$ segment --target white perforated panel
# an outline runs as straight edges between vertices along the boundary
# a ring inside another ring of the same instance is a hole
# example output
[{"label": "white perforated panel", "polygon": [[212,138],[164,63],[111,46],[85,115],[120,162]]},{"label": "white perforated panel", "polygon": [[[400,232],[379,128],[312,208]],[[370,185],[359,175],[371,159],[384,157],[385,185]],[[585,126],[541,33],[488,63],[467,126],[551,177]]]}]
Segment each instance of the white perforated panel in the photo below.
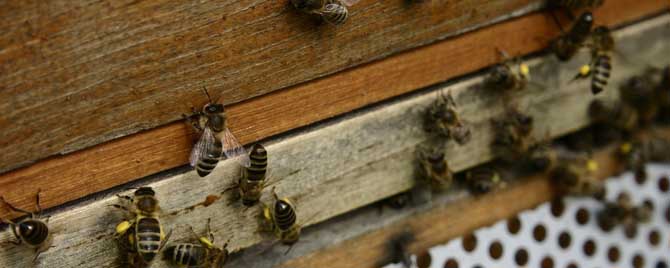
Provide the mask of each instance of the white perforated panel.
[{"label": "white perforated panel", "polygon": [[[653,204],[653,217],[649,223],[638,225],[637,232],[625,232],[623,227],[619,226],[608,232],[600,228],[596,217],[602,206],[598,201],[588,198],[567,198],[559,202],[546,203],[533,210],[523,212],[515,218],[498,222],[492,226],[475,231],[473,235],[453,240],[445,245],[437,246],[429,250],[432,268],[515,267],[561,268],[576,267],[591,268],[604,267],[667,267],[670,262],[670,197],[667,174],[670,174],[670,166],[650,165],[648,179],[643,182],[636,182],[630,172],[607,181],[607,200],[615,200],[620,193],[628,192],[636,205],[642,205],[644,201]],[[386,268],[403,267],[397,264],[390,264]]]}]

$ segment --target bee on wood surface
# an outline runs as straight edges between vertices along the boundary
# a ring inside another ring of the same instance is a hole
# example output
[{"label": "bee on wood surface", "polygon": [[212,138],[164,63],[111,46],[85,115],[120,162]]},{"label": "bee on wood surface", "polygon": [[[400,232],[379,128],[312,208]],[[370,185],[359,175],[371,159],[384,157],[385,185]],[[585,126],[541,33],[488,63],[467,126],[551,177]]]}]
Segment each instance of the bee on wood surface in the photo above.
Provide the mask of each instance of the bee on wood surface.
[{"label": "bee on wood surface", "polygon": [[421,148],[417,151],[417,155],[419,166],[419,174],[428,185],[434,190],[445,190],[449,188],[453,181],[453,174],[448,165],[443,149],[434,147],[430,148]]},{"label": "bee on wood surface", "polygon": [[657,68],[650,67],[645,70],[643,74],[634,76],[627,80],[620,88],[620,93],[622,101],[635,108],[639,114],[640,120],[640,124],[647,125],[656,120],[660,113],[663,113],[662,109],[670,104],[670,95],[667,90],[663,90],[664,71]]},{"label": "bee on wood surface", "polygon": [[510,108],[502,118],[496,119],[492,119],[492,123],[495,136],[492,143],[492,150],[505,161],[510,162],[516,162],[524,157],[528,152],[531,147],[536,142],[531,135],[533,128],[533,119],[531,116],[524,114],[515,108]]},{"label": "bee on wood surface", "polygon": [[160,210],[159,203],[155,196],[154,190],[150,187],[141,187],[134,192],[134,197],[118,195],[118,197],[130,203],[130,206],[114,205],[113,206],[128,212],[132,215],[132,219],[120,222],[116,227],[116,236],[120,241],[122,246],[127,250],[128,256],[128,261],[131,267],[146,267],[151,264],[157,254],[163,249],[171,234],[171,232],[165,235],[164,230],[159,218]]},{"label": "bee on wood surface", "polygon": [[611,102],[609,103],[602,100],[593,100],[590,104],[588,110],[589,116],[593,122],[607,125],[617,130],[624,132],[625,135],[628,135],[637,129],[639,124],[639,116],[636,110],[627,104],[620,102]]},{"label": "bee on wood surface", "polygon": [[633,228],[638,225],[636,224],[648,222],[652,216],[651,208],[644,205],[638,206],[634,206],[629,195],[625,193],[621,193],[615,202],[606,202],[603,209],[598,213],[597,217],[598,223],[604,230],[608,231],[612,229],[616,226],[621,225],[625,228]]},{"label": "bee on wood surface", "polygon": [[459,114],[456,109],[456,104],[451,94],[440,94],[438,98],[426,111],[425,128],[427,131],[448,139],[452,139],[461,145],[465,144],[470,140],[471,134],[470,130],[460,118]]},{"label": "bee on wood surface", "polygon": [[601,6],[604,2],[604,0],[550,0],[551,3],[556,6],[559,6],[571,9],[592,8],[596,8]]},{"label": "bee on wood surface", "polygon": [[274,199],[274,202],[269,206],[263,203],[263,212],[264,226],[275,234],[279,241],[286,245],[292,245],[298,242],[301,230],[301,226],[297,222],[296,208],[288,198],[279,198],[275,191],[274,187],[272,190]]},{"label": "bee on wood surface", "polygon": [[553,41],[550,47],[551,51],[555,54],[558,59],[562,61],[566,61],[572,58],[583,45],[590,35],[594,20],[593,16],[591,12],[583,12],[574,24],[568,33],[563,34]]},{"label": "bee on wood surface", "polygon": [[334,25],[339,25],[343,24],[347,21],[349,13],[348,8],[360,1],[358,0],[291,0],[291,1],[295,8],[305,13],[318,15],[325,21]]},{"label": "bee on wood surface", "polygon": [[381,267],[393,263],[393,264],[398,263],[407,268],[413,267],[412,264],[414,263],[411,258],[411,254],[408,248],[411,243],[415,241],[415,237],[414,234],[408,231],[404,231],[390,237],[386,243],[384,253],[383,251],[384,256],[378,261],[376,266]]},{"label": "bee on wood surface", "polygon": [[268,163],[266,148],[260,144],[254,144],[251,149],[249,154],[250,162],[250,166],[242,169],[241,175],[236,185],[229,189],[237,188],[239,197],[242,201],[243,205],[248,206],[252,206],[259,202],[263,190],[266,184],[267,167]]},{"label": "bee on wood surface", "polygon": [[526,160],[522,162],[530,170],[534,172],[543,172],[548,171],[552,169],[556,166],[559,160],[559,156],[557,151],[548,144],[537,144],[532,146],[527,155]]},{"label": "bee on wood surface", "polygon": [[525,88],[530,78],[530,70],[528,65],[521,62],[519,58],[512,60],[506,52],[499,50],[497,51],[503,56],[503,62],[495,65],[493,67],[484,81],[484,88],[491,90],[501,91],[514,90],[521,90]]},{"label": "bee on wood surface", "polygon": [[618,155],[623,161],[626,167],[630,169],[634,172],[636,178],[644,180],[647,176],[646,168],[646,164],[650,162],[666,162],[670,161],[670,139],[659,137],[653,137],[643,140],[638,140],[631,142],[624,142],[619,146]]},{"label": "bee on wood surface", "polygon": [[36,202],[37,212],[30,212],[16,207],[6,201],[4,197],[0,196],[0,202],[6,206],[12,211],[26,214],[28,217],[17,222],[7,219],[0,218],[0,223],[7,223],[18,241],[11,241],[9,242],[15,245],[20,245],[24,244],[35,250],[35,255],[32,262],[35,262],[41,253],[47,250],[51,247],[51,235],[48,226],[47,227],[48,219],[44,221],[40,219],[41,217],[42,210],[40,206],[40,190],[38,190],[36,197]]},{"label": "bee on wood surface", "polygon": [[494,189],[498,188],[502,183],[501,178],[499,174],[494,168],[490,167],[476,167],[471,169],[466,172],[466,183],[471,193],[478,194],[484,194],[489,192]]},{"label": "bee on wood surface", "polygon": [[605,190],[603,182],[595,176],[598,169],[598,164],[595,160],[588,158],[576,158],[574,159],[561,159],[554,168],[550,171],[550,177],[558,193],[563,195],[584,196],[592,196],[595,198],[600,199],[604,197]]},{"label": "bee on wood surface", "polygon": [[657,96],[658,112],[656,120],[663,123],[670,123],[670,65],[669,65],[662,69],[658,68],[648,68],[645,75],[653,78],[650,80],[655,81],[654,77],[658,77],[660,81],[656,87],[655,94]]},{"label": "bee on wood surface", "polygon": [[607,85],[612,69],[612,59],[610,55],[614,47],[614,40],[609,29],[604,26],[599,26],[594,29],[590,36],[591,38],[591,44],[588,45],[591,47],[591,63],[581,66],[580,70],[573,80],[582,79],[591,77],[591,90],[594,95],[598,94],[603,91]]},{"label": "bee on wood surface", "polygon": [[230,131],[226,124],[226,117],[223,104],[217,103],[213,103],[211,98],[206,89],[203,89],[209,101],[203,108],[202,111],[194,111],[191,116],[182,115],[198,132],[202,133],[200,138],[193,148],[190,158],[190,165],[196,169],[199,176],[203,177],[208,175],[216,166],[222,156],[229,158],[236,158],[243,167],[250,167],[250,161],[246,151]]},{"label": "bee on wood surface", "polygon": [[226,262],[229,253],[227,249],[228,242],[221,247],[216,246],[214,243],[214,236],[210,228],[210,223],[211,219],[208,219],[206,230],[207,236],[199,236],[194,232],[192,226],[190,229],[195,239],[197,239],[199,243],[198,244],[190,243],[181,243],[167,247],[164,253],[164,258],[177,265],[180,267],[199,268],[222,268]]}]

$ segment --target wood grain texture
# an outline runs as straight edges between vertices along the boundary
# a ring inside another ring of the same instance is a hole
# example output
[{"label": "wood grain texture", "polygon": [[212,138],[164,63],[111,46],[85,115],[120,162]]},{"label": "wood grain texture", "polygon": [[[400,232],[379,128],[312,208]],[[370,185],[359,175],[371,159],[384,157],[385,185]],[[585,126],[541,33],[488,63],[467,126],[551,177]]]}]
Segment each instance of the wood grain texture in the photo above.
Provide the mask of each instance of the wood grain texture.
[{"label": "wood grain texture", "polygon": [[226,104],[234,103],[306,81],[447,37],[476,26],[509,17],[534,5],[537,10],[539,0],[468,0],[453,4],[445,1],[408,5],[403,1],[362,1],[351,9],[350,22],[340,27],[316,25],[314,20],[295,10],[288,0],[275,1],[245,0],[178,2],[166,0],[150,1],[55,0],[51,1],[4,1],[0,6],[0,28],[5,30],[0,36],[0,137],[0,173],[52,155],[71,152],[116,138],[176,121],[194,105],[201,105],[206,100],[200,89],[205,85]]},{"label": "wood grain texture", "polygon": [[[279,133],[331,117],[456,76],[480,69],[499,60],[494,48],[524,54],[541,49],[557,30],[548,14],[535,14],[496,25],[356,68],[230,106],[228,110],[233,131],[245,144]],[[53,207],[154,173],[186,164],[193,142],[190,130],[186,124],[178,122],[115,140],[87,149],[45,160],[26,168],[16,170],[0,175],[0,195],[10,195],[19,205],[28,205],[33,200],[32,195],[39,186],[47,192],[44,201],[44,207]],[[599,20],[610,25],[624,23],[657,11],[665,5],[654,1],[638,4],[625,0],[616,5],[607,5],[597,13]],[[500,36],[515,36],[508,39],[501,39]]]},{"label": "wood grain texture", "polygon": [[[554,198],[554,193],[546,176],[538,175],[528,178],[524,178],[507,188],[494,193],[478,197],[471,196],[442,204],[434,205],[431,209],[410,215],[403,219],[394,221],[369,232],[364,233],[335,245],[326,242],[322,250],[280,264],[281,268],[344,267],[376,268],[385,257],[388,249],[388,241],[394,236],[403,232],[412,232],[415,236],[415,241],[409,245],[409,250],[416,255],[436,245],[443,244],[450,240],[472,232],[478,229],[495,223],[502,219],[509,218],[525,210],[531,209]],[[597,177],[604,179],[619,173],[623,170],[623,166],[614,156],[613,147],[594,153],[594,158],[599,164],[599,169]],[[351,232],[340,230],[340,232],[328,234],[328,236],[349,236]],[[330,226],[319,226],[325,230]],[[340,224],[355,224],[354,222]]]},{"label": "wood grain texture", "polygon": [[[454,95],[465,120],[470,123],[473,131],[472,142],[460,148],[450,143],[445,151],[453,170],[459,171],[487,161],[494,157],[488,145],[492,139],[490,119],[501,114],[503,109],[499,98],[476,89],[483,76],[478,76],[465,81],[441,86],[353,114],[339,120],[265,144],[269,154],[269,169],[279,195],[291,198],[297,206],[299,223],[309,225],[334,217],[410,188],[414,184],[415,147],[427,141],[420,118],[425,108],[432,104],[440,92],[449,91]],[[244,210],[239,203],[227,203],[228,195],[207,207],[199,206],[209,194],[216,194],[231,185],[240,172],[235,161],[223,161],[211,175],[201,179],[193,172],[175,175],[148,184],[155,189],[165,212],[163,219],[166,226],[175,229],[174,239],[178,240],[188,234],[183,228],[184,224],[203,225],[209,217],[213,219],[212,227],[221,242],[231,238],[230,250],[246,248],[269,238],[257,232],[259,207]],[[52,214],[51,221],[56,248],[44,253],[37,267],[118,267],[116,260],[118,253],[110,236],[122,216],[107,206],[117,202],[117,197],[110,195]],[[565,84],[579,65],[578,61],[559,65],[551,56],[530,61],[534,78],[545,83],[546,87],[531,87],[516,97],[521,108],[537,118],[534,135],[556,137],[588,125],[586,107],[593,98],[586,83]],[[635,59],[657,65],[670,50],[665,39],[670,16],[666,15],[616,32],[623,52],[638,51]],[[0,252],[0,267],[23,267],[30,261],[30,253],[19,248],[9,248]],[[627,76],[637,72],[645,66],[629,65],[617,62],[617,68],[612,81],[613,89]],[[616,90],[608,90],[600,98],[616,97]],[[63,193],[45,191],[43,197],[47,199]],[[10,238],[10,233],[0,233],[0,243]],[[263,201],[267,202],[270,189],[266,189]],[[5,199],[14,202],[13,194],[9,193]],[[151,267],[166,267],[164,263],[158,262]]]}]

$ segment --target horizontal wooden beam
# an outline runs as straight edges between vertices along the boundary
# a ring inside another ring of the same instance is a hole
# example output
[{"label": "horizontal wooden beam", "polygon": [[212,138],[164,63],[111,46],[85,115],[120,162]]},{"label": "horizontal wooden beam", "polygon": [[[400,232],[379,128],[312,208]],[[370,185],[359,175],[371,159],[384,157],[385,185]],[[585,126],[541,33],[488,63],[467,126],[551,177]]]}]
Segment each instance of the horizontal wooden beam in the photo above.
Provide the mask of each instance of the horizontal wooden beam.
[{"label": "horizontal wooden beam", "polygon": [[[456,201],[433,205],[431,209],[410,215],[400,220],[381,226],[373,231],[365,233],[342,242],[335,245],[325,244],[323,249],[301,257],[284,262],[280,267],[293,268],[334,267],[345,267],[378,268],[388,253],[388,244],[391,238],[403,232],[412,232],[416,239],[408,245],[410,251],[414,254],[419,254],[436,245],[443,244],[450,240],[470,233],[477,229],[511,217],[525,210],[531,209],[543,203],[550,201],[554,196],[554,192],[545,174],[528,178],[523,178],[503,190],[478,197],[472,197],[462,198]],[[614,151],[611,147],[594,153],[594,158],[599,164],[598,178],[604,179],[620,173],[623,169],[623,165],[614,157]],[[340,232],[336,233],[330,232],[326,235],[339,237],[351,235],[346,228],[340,228]],[[338,224],[356,224],[355,219],[348,223],[338,222]],[[328,230],[328,224],[324,224],[319,227]]]},{"label": "horizontal wooden beam", "polygon": [[[513,53],[524,54],[542,49],[548,40],[558,32],[548,14],[541,13],[502,23],[353,69],[335,74],[331,76],[230,106],[229,110],[230,122],[234,132],[245,144],[325,119],[444,80],[480,69],[500,60],[494,49],[500,48]],[[51,158],[28,167],[0,175],[0,195],[11,196],[19,205],[28,205],[33,200],[31,195],[39,187],[45,190],[44,207],[52,207],[168,169],[184,165],[193,144],[193,138],[187,126],[182,121],[129,136],[66,155]],[[646,1],[642,4],[626,0],[605,6],[597,12],[598,21],[610,25],[621,24],[654,13],[663,8],[664,4],[654,1]],[[500,36],[516,37],[502,40]]]},{"label": "horizontal wooden beam", "polygon": [[202,105],[206,99],[200,88],[205,86],[226,104],[235,103],[451,36],[463,31],[538,9],[542,0],[467,0],[457,3],[416,3],[408,6],[404,1],[387,1],[363,0],[350,9],[350,22],[337,28],[327,24],[318,25],[310,16],[298,12],[288,1],[236,0],[185,2],[165,0],[147,1],[86,1],[54,0],[47,1],[0,3],[0,28],[4,30],[0,37],[0,123],[0,173],[50,156],[75,151],[123,136],[176,121],[193,106]]},{"label": "horizontal wooden beam", "polygon": [[[472,138],[469,144],[459,147],[450,143],[445,152],[453,170],[460,171],[490,160],[495,156],[488,146],[492,139],[490,119],[503,114],[504,110],[500,98],[478,88],[483,75],[453,84],[445,85],[355,113],[335,121],[265,144],[269,154],[269,168],[278,194],[293,199],[298,209],[298,217],[305,226],[331,218],[408,189],[414,185],[415,148],[428,140],[420,119],[441,91],[453,93],[463,119],[472,127]],[[234,250],[248,247],[269,238],[257,232],[259,208],[244,209],[239,203],[228,203],[228,195],[208,206],[198,205],[231,185],[239,174],[239,168],[234,161],[222,161],[217,169],[206,178],[199,178],[193,171],[169,176],[148,184],[155,189],[165,212],[162,218],[167,228],[175,228],[174,240],[178,240],[189,233],[178,228],[187,224],[197,225],[212,217],[215,234],[223,240],[230,238],[230,249]],[[56,248],[44,253],[40,262],[42,266],[117,267],[115,260],[119,256],[111,236],[115,225],[123,217],[107,206],[118,202],[117,198],[110,193],[89,202],[78,204],[52,215],[50,223],[53,229]],[[559,64],[550,56],[529,61],[533,72],[533,78],[545,84],[541,87],[531,86],[515,97],[520,109],[535,117],[536,123],[533,135],[539,138],[560,136],[589,124],[586,108],[593,98],[587,83],[564,83],[572,77],[580,62],[586,60],[587,55],[581,55],[580,60],[566,64]],[[616,32],[616,38],[624,55],[635,51],[636,60],[651,64],[659,64],[670,51],[665,40],[670,14]],[[616,70],[611,80],[611,87],[597,98],[611,98],[617,96],[615,89],[624,78],[640,71],[645,66],[615,61]],[[23,267],[30,262],[30,253],[11,248],[0,252],[0,267]],[[10,238],[10,233],[0,233],[0,244]],[[61,193],[44,192],[45,199]],[[263,201],[268,201],[270,189],[266,189]],[[15,199],[11,193],[4,197],[12,203]],[[153,267],[166,267],[164,263],[158,262]],[[33,207],[31,202],[22,206]]]}]

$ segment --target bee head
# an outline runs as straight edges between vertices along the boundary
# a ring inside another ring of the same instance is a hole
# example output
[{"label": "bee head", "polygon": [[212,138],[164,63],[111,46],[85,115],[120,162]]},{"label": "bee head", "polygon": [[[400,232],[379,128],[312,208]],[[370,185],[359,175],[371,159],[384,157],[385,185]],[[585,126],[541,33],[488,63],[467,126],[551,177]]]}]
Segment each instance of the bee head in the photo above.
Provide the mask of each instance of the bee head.
[{"label": "bee head", "polygon": [[593,16],[592,12],[587,11],[587,12],[582,13],[579,18],[578,21],[584,23],[593,23]]},{"label": "bee head", "polygon": [[219,114],[224,112],[224,108],[223,104],[213,103],[207,103],[203,108],[203,113],[207,115],[214,114]]}]

